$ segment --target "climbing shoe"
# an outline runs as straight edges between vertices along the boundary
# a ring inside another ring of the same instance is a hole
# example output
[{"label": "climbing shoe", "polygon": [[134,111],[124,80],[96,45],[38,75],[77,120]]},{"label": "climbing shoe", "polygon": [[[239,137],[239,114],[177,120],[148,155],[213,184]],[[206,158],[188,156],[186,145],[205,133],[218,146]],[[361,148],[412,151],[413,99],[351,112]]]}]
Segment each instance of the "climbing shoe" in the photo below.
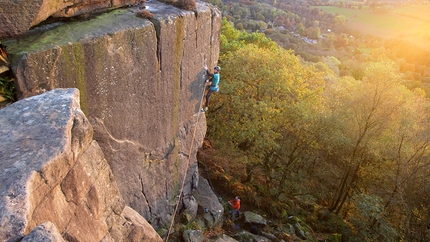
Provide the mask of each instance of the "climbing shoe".
[{"label": "climbing shoe", "polygon": [[201,109],[201,112],[206,112],[208,109],[208,107],[205,107]]}]

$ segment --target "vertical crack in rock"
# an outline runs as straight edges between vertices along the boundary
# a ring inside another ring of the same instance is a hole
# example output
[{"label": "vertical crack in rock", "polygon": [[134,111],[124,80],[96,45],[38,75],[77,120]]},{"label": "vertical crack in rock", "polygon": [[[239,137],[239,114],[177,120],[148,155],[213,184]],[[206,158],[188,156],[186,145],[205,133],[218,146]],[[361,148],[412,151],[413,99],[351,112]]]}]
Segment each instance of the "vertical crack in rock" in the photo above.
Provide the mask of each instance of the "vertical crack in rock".
[{"label": "vertical crack in rock", "polygon": [[198,32],[199,26],[198,22],[199,24],[198,19],[198,13],[199,12],[195,11],[195,48],[198,49]]},{"label": "vertical crack in rock", "polygon": [[159,20],[152,18],[149,20],[153,23],[155,31],[156,31],[157,45],[157,52],[156,50],[159,65],[160,67],[160,72],[162,67],[161,64],[161,44],[160,37],[161,25]]},{"label": "vertical crack in rock", "polygon": [[56,77],[55,76],[55,67],[59,64],[57,64],[59,61],[62,54],[62,48],[58,47],[60,46],[55,46],[52,51],[54,56],[52,65],[50,67],[48,70],[49,72],[48,77],[47,77],[51,87],[53,88],[49,89],[50,90],[54,89],[53,85],[54,85],[53,83]]},{"label": "vertical crack in rock", "polygon": [[168,198],[168,189],[169,191],[168,187],[168,183],[166,178],[165,180],[165,197]]},{"label": "vertical crack in rock", "polygon": [[71,131],[71,149],[73,156],[73,161],[76,161],[78,157],[90,144],[92,140],[93,134],[93,129],[82,110],[75,108],[74,112],[74,116],[73,123]]},{"label": "vertical crack in rock", "polygon": [[139,179],[141,184],[141,192],[148,206],[149,211],[150,215],[151,218],[153,214],[152,215],[152,210],[149,202],[146,195],[145,194],[144,186],[143,177],[142,179],[141,175],[139,175]]},{"label": "vertical crack in rock", "polygon": [[[217,14],[213,8],[211,8],[211,30],[210,45],[212,46],[214,45],[213,41],[214,43],[214,34],[215,28],[214,24],[216,20]],[[212,48],[209,49],[212,51]]]},{"label": "vertical crack in rock", "polygon": [[169,157],[173,152],[175,148],[175,145],[174,140],[173,142],[169,142],[168,146],[165,152],[165,154],[163,158],[164,159],[168,159]]},{"label": "vertical crack in rock", "polygon": [[173,85],[174,91],[173,95],[174,101],[174,109],[173,126],[173,130],[178,130],[179,120],[180,104],[179,106],[180,101],[182,86],[182,64],[184,56],[184,41],[186,37],[185,34],[185,19],[183,15],[178,15],[173,21],[173,26],[175,29],[175,39],[173,44],[174,46],[174,57],[173,62],[174,60],[173,79],[174,81]]}]

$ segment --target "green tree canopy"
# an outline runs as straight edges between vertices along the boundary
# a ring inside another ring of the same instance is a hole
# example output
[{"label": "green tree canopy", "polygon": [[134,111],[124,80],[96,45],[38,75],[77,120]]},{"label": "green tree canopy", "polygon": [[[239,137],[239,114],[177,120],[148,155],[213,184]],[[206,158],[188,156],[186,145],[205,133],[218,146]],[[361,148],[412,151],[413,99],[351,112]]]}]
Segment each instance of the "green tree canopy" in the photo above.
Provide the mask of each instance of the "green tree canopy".
[{"label": "green tree canopy", "polygon": [[237,32],[228,26],[223,26],[227,35],[222,35],[220,62],[223,66],[221,86],[222,91],[218,94],[208,122],[211,132],[210,136],[220,140],[226,141],[232,146],[242,150],[249,158],[250,163],[258,165],[263,163],[268,154],[275,152],[283,154],[279,149],[284,146],[282,143],[286,136],[301,129],[295,125],[304,121],[307,114],[315,107],[319,106],[319,94],[321,90],[323,76],[318,74],[312,66],[304,66],[299,59],[290,52],[277,46],[274,42],[257,33],[251,34],[244,32]]}]

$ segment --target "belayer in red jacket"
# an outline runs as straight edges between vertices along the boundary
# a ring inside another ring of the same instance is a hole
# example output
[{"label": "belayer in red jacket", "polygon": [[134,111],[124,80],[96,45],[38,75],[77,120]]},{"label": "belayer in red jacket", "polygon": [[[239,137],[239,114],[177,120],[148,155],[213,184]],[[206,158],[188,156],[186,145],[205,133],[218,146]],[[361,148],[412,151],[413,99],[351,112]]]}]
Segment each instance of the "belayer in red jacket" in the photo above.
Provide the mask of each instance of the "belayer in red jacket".
[{"label": "belayer in red jacket", "polygon": [[235,199],[231,200],[228,202],[232,207],[233,208],[231,212],[230,213],[230,219],[234,218],[233,217],[233,214],[236,213],[237,213],[237,217],[241,216],[240,215],[240,203],[241,201],[239,197],[237,196],[236,195]]}]

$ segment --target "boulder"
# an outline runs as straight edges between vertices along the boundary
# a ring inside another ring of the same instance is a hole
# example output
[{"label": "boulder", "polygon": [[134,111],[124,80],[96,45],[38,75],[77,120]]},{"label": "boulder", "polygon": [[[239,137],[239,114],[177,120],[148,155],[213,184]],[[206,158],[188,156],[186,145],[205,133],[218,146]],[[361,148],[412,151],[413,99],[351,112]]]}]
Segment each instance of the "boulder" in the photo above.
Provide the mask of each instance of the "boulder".
[{"label": "boulder", "polygon": [[268,233],[263,231],[259,232],[261,233],[261,235],[271,240],[275,240],[276,241],[278,240],[274,234]]},{"label": "boulder", "polygon": [[255,225],[263,226],[263,227],[267,225],[267,220],[260,215],[252,212],[246,211],[244,212],[245,222],[246,223],[247,223]]},{"label": "boulder", "polygon": [[237,233],[232,236],[238,240],[239,241],[248,242],[267,242],[272,241],[267,238],[262,236],[261,236],[253,234],[245,230],[242,231]]},{"label": "boulder", "polygon": [[301,225],[297,223],[293,225],[294,231],[295,231],[295,235],[299,237],[301,239],[306,240],[306,236],[305,232],[301,226],[299,226]]},{"label": "boulder", "polygon": [[0,235],[0,240],[11,239],[19,239],[32,230],[43,221],[35,221],[32,225],[33,214],[42,200],[47,199],[50,194],[61,189],[56,189],[76,163],[76,157],[82,154],[84,150],[72,150],[72,139],[85,149],[92,137],[91,131],[86,136],[78,135],[75,140],[73,131],[80,133],[79,129],[88,130],[85,120],[75,122],[82,125],[74,127],[75,121],[81,119],[86,119],[79,108],[79,92],[76,88],[67,90],[55,90],[44,95],[18,101],[0,110],[0,166],[1,173],[0,180]]},{"label": "boulder", "polygon": [[305,240],[309,238],[311,238],[310,233],[313,232],[311,227],[305,223],[299,218],[296,216],[290,216],[287,221],[289,226],[290,226],[290,234],[294,234],[300,238],[301,239]]},{"label": "boulder", "polygon": [[295,234],[295,227],[291,224],[287,223],[289,224],[286,224],[287,229],[286,230],[288,234],[293,235]]},{"label": "boulder", "polygon": [[[112,241],[112,242],[121,241],[138,241],[159,242],[163,241],[159,235],[154,230],[150,224],[138,213],[134,210],[128,206],[125,206],[119,223],[115,223],[110,232],[102,241]],[[109,240],[107,238],[109,235]]]},{"label": "boulder", "polygon": [[237,240],[233,239],[234,238],[228,236],[224,234],[222,234],[222,236],[216,240],[214,241],[217,242],[237,242]]},{"label": "boulder", "polygon": [[20,0],[18,4],[16,0],[2,0],[0,3],[0,39],[3,38],[15,37],[24,33],[32,27],[37,25],[51,16],[60,17],[70,17],[84,14],[88,14],[102,11],[106,11],[110,8],[116,8],[127,5],[136,3],[139,0],[83,0],[34,0]]},{"label": "boulder", "polygon": [[196,200],[193,196],[189,196],[185,198],[183,198],[184,208],[185,206],[185,212],[187,215],[187,222],[190,222],[196,219],[198,210],[198,204]]},{"label": "boulder", "polygon": [[[56,89],[40,95],[18,101],[0,110],[0,184],[0,241],[19,241],[25,236],[32,238],[39,236],[48,236],[49,231],[55,232],[55,227],[66,241],[100,241],[110,237],[114,241],[127,241],[131,233],[135,239],[153,239],[150,241],[163,241],[149,224],[135,211],[133,219],[129,215],[131,209],[127,209],[121,197],[114,177],[100,147],[92,138],[93,130],[88,120],[80,109],[78,89]],[[41,224],[48,220],[54,225]],[[54,238],[59,237],[53,234]]]},{"label": "boulder", "polygon": [[204,236],[202,232],[203,231],[197,230],[187,230],[183,232],[183,238],[185,242],[203,242],[204,240]]},{"label": "boulder", "polygon": [[222,224],[223,220],[224,209],[217,196],[215,195],[208,182],[205,178],[199,176],[199,185],[197,189],[193,194],[197,201],[197,202],[204,212],[203,217],[205,221],[206,226],[213,227]]},{"label": "boulder", "polygon": [[32,242],[36,241],[51,242],[65,242],[58,230],[53,223],[47,221],[38,226],[22,239],[21,242]]}]

